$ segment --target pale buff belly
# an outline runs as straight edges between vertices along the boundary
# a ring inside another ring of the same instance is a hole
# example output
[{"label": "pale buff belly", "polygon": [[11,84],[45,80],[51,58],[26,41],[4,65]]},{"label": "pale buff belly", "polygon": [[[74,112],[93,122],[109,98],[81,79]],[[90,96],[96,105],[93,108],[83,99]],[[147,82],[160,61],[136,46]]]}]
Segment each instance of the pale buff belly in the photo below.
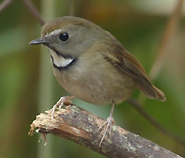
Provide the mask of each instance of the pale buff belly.
[{"label": "pale buff belly", "polygon": [[114,100],[117,104],[129,98],[135,87],[135,83],[133,79],[131,77],[119,70],[109,63],[107,63],[108,65],[103,64],[96,65],[92,67],[87,67],[77,64],[73,66],[68,69],[60,70],[60,71],[55,69],[53,70],[56,77],[61,86],[72,95],[84,101],[97,105],[106,105],[110,103]]}]

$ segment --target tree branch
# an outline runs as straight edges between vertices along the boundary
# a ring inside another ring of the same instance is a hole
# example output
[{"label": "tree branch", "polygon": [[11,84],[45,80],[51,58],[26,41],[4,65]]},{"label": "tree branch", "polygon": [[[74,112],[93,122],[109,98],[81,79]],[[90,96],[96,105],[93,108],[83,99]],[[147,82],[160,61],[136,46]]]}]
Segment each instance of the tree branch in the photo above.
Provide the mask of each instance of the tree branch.
[{"label": "tree branch", "polygon": [[75,105],[70,105],[65,107],[65,109],[59,109],[55,111],[53,121],[51,118],[51,111],[46,111],[46,114],[40,113],[42,114],[38,115],[31,125],[31,130],[30,128],[29,136],[33,134],[34,129],[38,129],[36,131],[44,136],[46,141],[46,134],[52,134],[72,141],[91,149],[108,157],[113,158],[122,157],[126,158],[128,157],[137,158],[139,157],[146,158],[150,157],[155,158],[168,158],[166,157],[175,158],[181,158],[181,157],[173,153],[168,150],[163,148],[156,144],[137,135],[125,130],[118,126],[114,125],[112,128],[111,138],[107,135],[101,146],[99,148],[99,143],[101,139],[103,132],[103,128],[99,132],[98,127],[103,124],[104,120],[93,114],[92,114],[85,110]]},{"label": "tree branch", "polygon": [[177,142],[185,147],[185,140],[182,139],[184,138],[181,138],[170,132],[156,121],[156,120],[147,113],[137,101],[132,99],[128,99],[127,102],[131,104],[144,118],[145,116],[145,119],[149,121],[152,125],[165,134],[176,141]]}]

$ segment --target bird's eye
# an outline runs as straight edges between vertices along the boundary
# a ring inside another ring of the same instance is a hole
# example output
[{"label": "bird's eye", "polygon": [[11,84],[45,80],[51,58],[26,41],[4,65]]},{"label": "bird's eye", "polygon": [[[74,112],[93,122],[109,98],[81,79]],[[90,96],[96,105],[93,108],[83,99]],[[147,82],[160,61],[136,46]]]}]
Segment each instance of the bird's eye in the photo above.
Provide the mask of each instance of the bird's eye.
[{"label": "bird's eye", "polygon": [[68,33],[62,33],[62,35],[61,33],[59,37],[61,41],[66,41],[70,38],[69,37]]}]

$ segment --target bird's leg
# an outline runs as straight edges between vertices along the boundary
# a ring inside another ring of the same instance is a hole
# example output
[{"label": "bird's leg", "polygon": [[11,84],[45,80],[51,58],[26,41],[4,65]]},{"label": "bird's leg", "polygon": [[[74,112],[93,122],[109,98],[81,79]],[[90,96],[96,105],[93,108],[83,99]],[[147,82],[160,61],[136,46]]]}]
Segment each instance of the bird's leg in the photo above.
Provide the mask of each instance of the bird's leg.
[{"label": "bird's leg", "polygon": [[113,100],[112,102],[112,106],[110,114],[106,121],[100,126],[98,130],[100,130],[105,124],[106,126],[106,128],[103,135],[99,144],[100,147],[104,139],[106,134],[108,131],[109,129],[109,135],[111,138],[111,132],[112,124],[116,123],[114,121],[113,115],[112,117],[113,114],[115,102]]},{"label": "bird's leg", "polygon": [[53,120],[54,113],[58,106],[61,110],[61,108],[63,105],[68,105],[72,103],[72,101],[68,99],[71,99],[75,97],[76,96],[64,96],[66,97],[61,97],[59,100],[53,107],[50,111],[53,113],[51,113],[51,117]]}]

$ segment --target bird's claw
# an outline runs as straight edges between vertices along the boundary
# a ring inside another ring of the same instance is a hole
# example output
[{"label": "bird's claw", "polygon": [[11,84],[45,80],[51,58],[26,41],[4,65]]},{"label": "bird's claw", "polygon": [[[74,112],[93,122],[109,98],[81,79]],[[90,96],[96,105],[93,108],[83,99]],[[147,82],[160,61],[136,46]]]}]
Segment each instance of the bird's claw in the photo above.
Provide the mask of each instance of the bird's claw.
[{"label": "bird's claw", "polygon": [[58,106],[59,108],[60,109],[61,109],[63,105],[69,105],[73,102],[70,100],[68,100],[73,98],[76,96],[64,96],[66,97],[61,97],[59,100],[53,107],[50,111],[51,113],[51,117],[53,121],[53,119],[54,113]]},{"label": "bird's claw", "polygon": [[114,118],[110,115],[107,119],[98,129],[99,131],[105,124],[106,126],[106,127],[100,142],[99,144],[99,148],[100,147],[104,139],[106,134],[108,131],[109,129],[109,135],[111,138],[111,132],[112,126],[115,122],[114,123]]}]

